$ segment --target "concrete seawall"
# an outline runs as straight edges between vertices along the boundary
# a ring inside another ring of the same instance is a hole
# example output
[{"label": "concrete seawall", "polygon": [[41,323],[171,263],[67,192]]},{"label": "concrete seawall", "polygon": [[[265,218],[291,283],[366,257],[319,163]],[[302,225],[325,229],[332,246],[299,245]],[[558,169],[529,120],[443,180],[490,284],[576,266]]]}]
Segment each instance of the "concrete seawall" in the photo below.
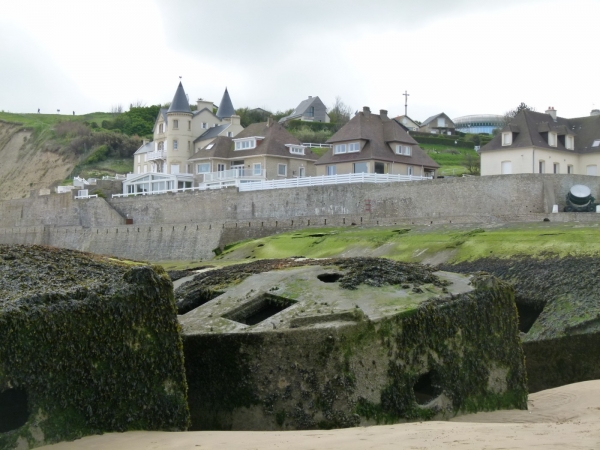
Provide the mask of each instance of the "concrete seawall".
[{"label": "concrete seawall", "polygon": [[[540,221],[547,217],[554,221],[599,221],[600,217],[592,213],[571,213],[549,214],[554,203],[561,205],[570,187],[575,184],[584,184],[590,187],[593,195],[600,196],[600,177],[560,175],[515,175],[511,176],[475,177],[405,183],[337,185],[238,193],[235,189],[120,198],[107,201],[103,199],[74,200],[67,193],[1,202],[0,207],[0,243],[18,243],[41,244],[144,260],[196,260],[212,258],[214,248],[243,239],[256,238],[298,228],[332,226],[369,226]],[[133,217],[134,225],[125,225],[125,217]]]}]

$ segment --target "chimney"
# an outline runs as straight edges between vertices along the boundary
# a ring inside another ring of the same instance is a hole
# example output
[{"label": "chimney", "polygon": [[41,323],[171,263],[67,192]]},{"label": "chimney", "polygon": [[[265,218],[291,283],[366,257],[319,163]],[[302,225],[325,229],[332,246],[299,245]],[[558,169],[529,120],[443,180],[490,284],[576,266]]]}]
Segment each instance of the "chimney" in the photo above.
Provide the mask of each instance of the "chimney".
[{"label": "chimney", "polygon": [[313,98],[311,97],[313,96],[308,96],[309,99]]},{"label": "chimney", "polygon": [[553,119],[554,122],[558,121],[557,120],[557,113],[554,107],[548,107],[548,110],[545,111],[545,113],[550,115]]},{"label": "chimney", "polygon": [[600,114],[600,109],[593,109],[590,114],[590,116],[599,116]]},{"label": "chimney", "polygon": [[364,106],[363,108],[363,112],[365,115],[369,115],[371,112],[369,107],[368,106]]},{"label": "chimney", "polygon": [[388,111],[386,110],[380,109],[380,118],[382,119],[389,120],[388,115],[387,117]]},{"label": "chimney", "polygon": [[213,102],[204,100],[201,98],[200,97],[197,101],[197,110],[200,111],[206,108],[207,109],[212,112],[213,108]]},{"label": "chimney", "polygon": [[230,120],[232,125],[240,125],[240,120],[241,120],[239,115],[233,115],[229,118]]}]

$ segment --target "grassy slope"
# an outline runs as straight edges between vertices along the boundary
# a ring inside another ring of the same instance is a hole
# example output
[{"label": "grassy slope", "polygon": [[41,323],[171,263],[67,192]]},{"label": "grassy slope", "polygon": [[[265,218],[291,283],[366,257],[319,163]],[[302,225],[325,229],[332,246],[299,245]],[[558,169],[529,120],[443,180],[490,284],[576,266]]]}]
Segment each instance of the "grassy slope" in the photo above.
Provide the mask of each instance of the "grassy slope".
[{"label": "grassy slope", "polygon": [[597,223],[586,226],[574,224],[535,223],[483,228],[468,226],[413,227],[410,231],[399,227],[307,229],[240,243],[230,246],[216,261],[239,261],[251,259],[276,258],[302,256],[315,258],[339,256],[379,256],[401,261],[426,262],[432,263],[446,261],[457,262],[492,256],[504,258],[522,254],[541,257],[549,253],[561,256],[570,255],[597,255],[600,251],[600,228]]},{"label": "grassy slope", "polygon": [[[26,128],[33,130],[35,142],[40,142],[52,137],[52,128],[57,124],[61,122],[82,122],[95,123],[100,127],[103,120],[109,120],[114,119],[115,115],[111,113],[98,112],[82,115],[54,114],[22,114],[16,113],[0,112],[0,121],[11,123],[20,124]],[[75,170],[77,172],[69,175],[78,175],[85,178],[92,177],[96,177],[100,178],[103,175],[114,175],[114,173],[127,173],[133,171],[133,159],[108,159],[101,162],[90,164],[78,164]],[[61,184],[70,184],[72,180],[67,179]]]}]

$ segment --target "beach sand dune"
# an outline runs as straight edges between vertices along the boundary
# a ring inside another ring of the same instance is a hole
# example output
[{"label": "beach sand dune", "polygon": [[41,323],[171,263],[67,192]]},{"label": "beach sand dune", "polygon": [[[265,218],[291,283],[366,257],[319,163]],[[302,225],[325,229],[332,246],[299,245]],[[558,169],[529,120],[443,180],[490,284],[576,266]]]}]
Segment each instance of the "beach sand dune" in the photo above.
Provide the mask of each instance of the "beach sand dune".
[{"label": "beach sand dune", "polygon": [[67,442],[41,448],[52,450],[141,450],[156,449],[179,450],[223,450],[227,449],[252,450],[257,449],[314,450],[342,449],[346,450],[363,449],[464,449],[600,449],[600,380],[573,384],[529,395],[529,411],[509,410],[461,416],[446,422],[422,422],[383,426],[362,427],[325,431],[251,432],[139,432],[115,433],[88,437],[72,442]]}]

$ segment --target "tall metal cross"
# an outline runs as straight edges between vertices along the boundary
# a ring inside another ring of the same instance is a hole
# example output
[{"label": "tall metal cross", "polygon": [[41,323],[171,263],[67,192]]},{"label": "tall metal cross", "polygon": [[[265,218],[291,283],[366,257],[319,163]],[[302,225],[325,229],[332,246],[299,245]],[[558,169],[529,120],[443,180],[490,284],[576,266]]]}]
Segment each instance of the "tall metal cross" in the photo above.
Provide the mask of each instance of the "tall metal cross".
[{"label": "tall metal cross", "polygon": [[405,116],[407,116],[407,99],[410,94],[405,90],[405,93],[401,95],[405,96]]}]

